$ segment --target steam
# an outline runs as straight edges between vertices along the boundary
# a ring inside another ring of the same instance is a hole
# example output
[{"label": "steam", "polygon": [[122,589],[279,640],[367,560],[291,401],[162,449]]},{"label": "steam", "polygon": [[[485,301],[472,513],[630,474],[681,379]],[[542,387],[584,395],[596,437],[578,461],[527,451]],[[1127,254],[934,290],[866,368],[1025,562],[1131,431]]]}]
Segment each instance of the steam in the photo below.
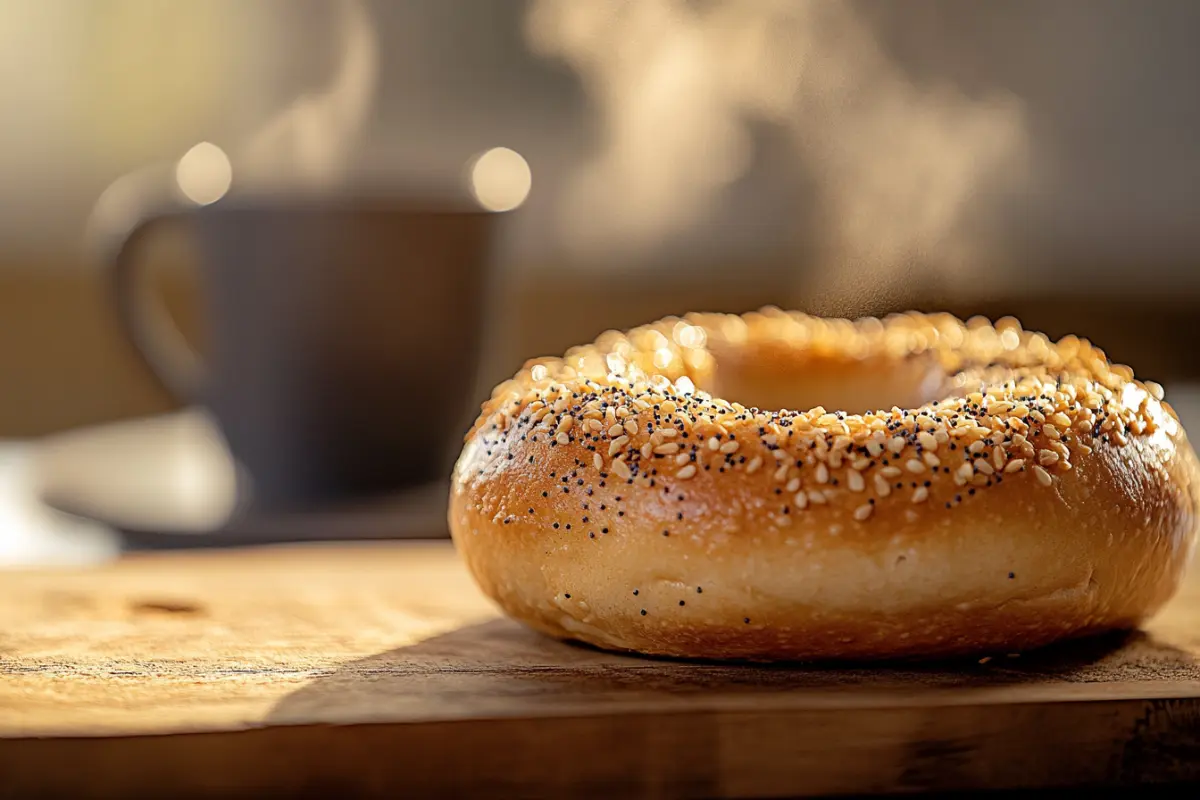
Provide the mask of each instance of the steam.
[{"label": "steam", "polygon": [[605,129],[603,150],[581,170],[562,208],[568,241],[586,248],[610,241],[614,234],[636,248],[683,228],[704,211],[718,189],[741,175],[749,160],[749,140],[738,116],[738,99],[728,95],[704,16],[677,2],[576,3],[539,0],[532,5],[527,27],[533,48],[545,54],[563,57],[579,72],[588,93],[600,107]]},{"label": "steam", "polygon": [[[233,149],[233,158],[213,142],[199,142],[188,150],[173,167],[170,184],[175,196],[203,206],[219,201],[235,183],[264,188],[325,188],[345,175],[348,160],[370,111],[378,72],[378,49],[371,22],[361,0],[337,0],[340,55],[335,73],[325,89],[301,97],[272,118],[241,147]],[[106,188],[97,200],[86,223],[84,239],[88,253],[103,252],[103,240],[123,239],[149,209],[159,205],[163,186],[162,165],[151,165],[122,176]]]},{"label": "steam", "polygon": [[259,184],[286,182],[310,186],[324,186],[344,176],[348,161],[371,109],[378,74],[378,47],[371,21],[361,0],[339,0],[336,4],[338,11],[338,34],[341,54],[334,74],[326,88],[302,96],[266,124],[233,157],[238,181],[245,178]]},{"label": "steam", "polygon": [[781,125],[789,135],[798,166],[810,174],[819,195],[822,265],[814,273],[832,293],[869,279],[872,285],[901,280],[911,264],[954,268],[972,258],[976,239],[967,229],[965,211],[982,188],[1013,175],[1020,164],[1025,136],[1021,106],[1009,95],[969,98],[951,86],[918,87],[892,62],[851,4],[818,0],[642,0],[608,3],[582,3],[534,0],[526,28],[534,49],[564,59],[576,70],[599,107],[603,123],[602,149],[574,179],[562,208],[567,245],[586,248],[603,241],[642,246],[695,224],[719,197],[721,188],[745,174],[752,156],[748,124],[759,119]]}]

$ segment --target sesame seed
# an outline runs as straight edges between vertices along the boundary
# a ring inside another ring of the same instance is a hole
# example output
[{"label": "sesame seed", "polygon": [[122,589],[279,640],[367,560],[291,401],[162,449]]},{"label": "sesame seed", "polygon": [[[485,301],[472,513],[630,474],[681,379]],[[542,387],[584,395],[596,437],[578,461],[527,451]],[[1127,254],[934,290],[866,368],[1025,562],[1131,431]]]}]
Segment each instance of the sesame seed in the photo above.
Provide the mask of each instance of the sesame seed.
[{"label": "sesame seed", "polygon": [[870,504],[864,504],[857,507],[853,513],[854,518],[859,521],[864,521],[873,514],[874,506]]},{"label": "sesame seed", "polygon": [[679,444],[672,442],[659,445],[653,449],[654,454],[661,455],[672,455],[678,453],[680,449]]},{"label": "sesame seed", "polygon": [[676,478],[683,480],[692,478],[696,473],[696,466],[693,464],[688,464],[676,472]]},{"label": "sesame seed", "polygon": [[923,486],[919,486],[914,491],[911,498],[911,502],[915,504],[923,502],[927,500],[929,496],[929,492],[927,488]]},{"label": "sesame seed", "polygon": [[[566,448],[577,445],[590,451],[602,491],[607,477],[642,486],[655,486],[655,455],[673,460],[674,470],[723,474],[742,466],[752,475],[774,458],[775,495],[804,498],[789,506],[799,509],[836,500],[841,490],[859,494],[873,488],[867,504],[880,502],[911,482],[913,497],[932,492],[942,472],[964,490],[950,505],[1015,473],[1039,468],[1044,475],[1072,469],[1072,458],[1092,453],[1097,437],[1112,446],[1126,446],[1131,438],[1155,432],[1161,386],[1136,382],[1129,368],[1109,363],[1102,352],[1073,337],[1058,343],[1019,331],[1013,348],[1011,329],[915,314],[864,322],[833,322],[782,311],[778,318],[808,332],[796,342],[830,341],[835,347],[893,356],[900,342],[925,340],[919,351],[951,355],[959,370],[950,377],[975,390],[908,411],[898,408],[855,414],[817,407],[807,411],[764,411],[711,397],[678,377],[681,352],[671,344],[671,375],[641,373],[676,322],[603,335],[597,344],[576,350],[566,359],[541,359],[496,389],[476,424],[475,435],[488,457],[512,460],[517,456],[536,466],[537,457],[506,446],[516,439]],[[686,324],[711,331],[737,321],[753,338],[769,331],[776,316],[693,315]],[[704,338],[687,355],[686,368],[712,369]],[[1140,406],[1126,406],[1125,384],[1146,389]],[[587,484],[573,472],[563,491]],[[771,518],[788,516],[789,505],[771,511]],[[668,442],[680,444],[678,451],[656,450]],[[708,462],[701,457],[706,451],[722,454]],[[600,444],[605,432],[610,440],[607,452]],[[816,491],[801,490],[805,481]]]},{"label": "sesame seed", "polygon": [[1043,468],[1041,466],[1035,465],[1033,469],[1039,483],[1044,486],[1050,486],[1053,482],[1052,475]]},{"label": "sesame seed", "polygon": [[797,492],[793,499],[795,505],[798,509],[802,510],[807,508],[809,501],[807,494],[803,492]]}]

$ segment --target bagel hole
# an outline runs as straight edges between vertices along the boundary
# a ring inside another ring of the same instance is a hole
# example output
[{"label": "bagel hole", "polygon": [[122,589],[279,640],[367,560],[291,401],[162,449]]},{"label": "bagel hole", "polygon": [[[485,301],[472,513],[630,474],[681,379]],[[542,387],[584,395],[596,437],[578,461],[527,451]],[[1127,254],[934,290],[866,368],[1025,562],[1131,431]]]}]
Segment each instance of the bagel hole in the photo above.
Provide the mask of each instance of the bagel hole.
[{"label": "bagel hole", "polygon": [[893,408],[916,408],[944,398],[951,392],[949,376],[932,356],[916,355],[904,358],[876,358],[859,361],[842,358],[809,356],[801,360],[756,360],[714,357],[714,367],[706,391],[731,402],[770,411],[785,410],[805,411],[820,406],[831,412],[842,411],[852,415]]}]

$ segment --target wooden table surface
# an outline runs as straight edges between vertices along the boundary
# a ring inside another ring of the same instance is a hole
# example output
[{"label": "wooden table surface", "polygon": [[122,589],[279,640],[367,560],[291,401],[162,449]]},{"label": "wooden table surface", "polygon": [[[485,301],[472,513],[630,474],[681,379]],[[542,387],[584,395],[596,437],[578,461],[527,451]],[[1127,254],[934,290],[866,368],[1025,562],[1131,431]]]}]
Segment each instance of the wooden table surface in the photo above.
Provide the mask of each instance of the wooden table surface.
[{"label": "wooden table surface", "polygon": [[824,793],[1200,780],[1200,580],[1193,580],[1171,606],[1139,633],[991,660],[908,667],[760,667],[672,662],[614,655],[545,639],[499,616],[474,588],[448,543],[406,543],[138,555],[101,568],[19,572],[0,575],[0,796],[387,796],[445,794],[460,796],[780,796]]}]

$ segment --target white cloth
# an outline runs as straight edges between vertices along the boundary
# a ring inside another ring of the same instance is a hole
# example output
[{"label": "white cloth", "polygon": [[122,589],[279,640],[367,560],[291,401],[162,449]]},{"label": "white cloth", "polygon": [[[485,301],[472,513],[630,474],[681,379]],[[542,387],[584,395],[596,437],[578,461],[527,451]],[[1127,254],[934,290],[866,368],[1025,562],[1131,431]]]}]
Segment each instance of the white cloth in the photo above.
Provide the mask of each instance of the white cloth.
[{"label": "white cloth", "polygon": [[105,527],[63,514],[48,508],[38,499],[30,473],[32,445],[27,442],[0,443],[0,569],[33,566],[65,566],[98,563],[115,557],[120,549],[116,535]]}]

